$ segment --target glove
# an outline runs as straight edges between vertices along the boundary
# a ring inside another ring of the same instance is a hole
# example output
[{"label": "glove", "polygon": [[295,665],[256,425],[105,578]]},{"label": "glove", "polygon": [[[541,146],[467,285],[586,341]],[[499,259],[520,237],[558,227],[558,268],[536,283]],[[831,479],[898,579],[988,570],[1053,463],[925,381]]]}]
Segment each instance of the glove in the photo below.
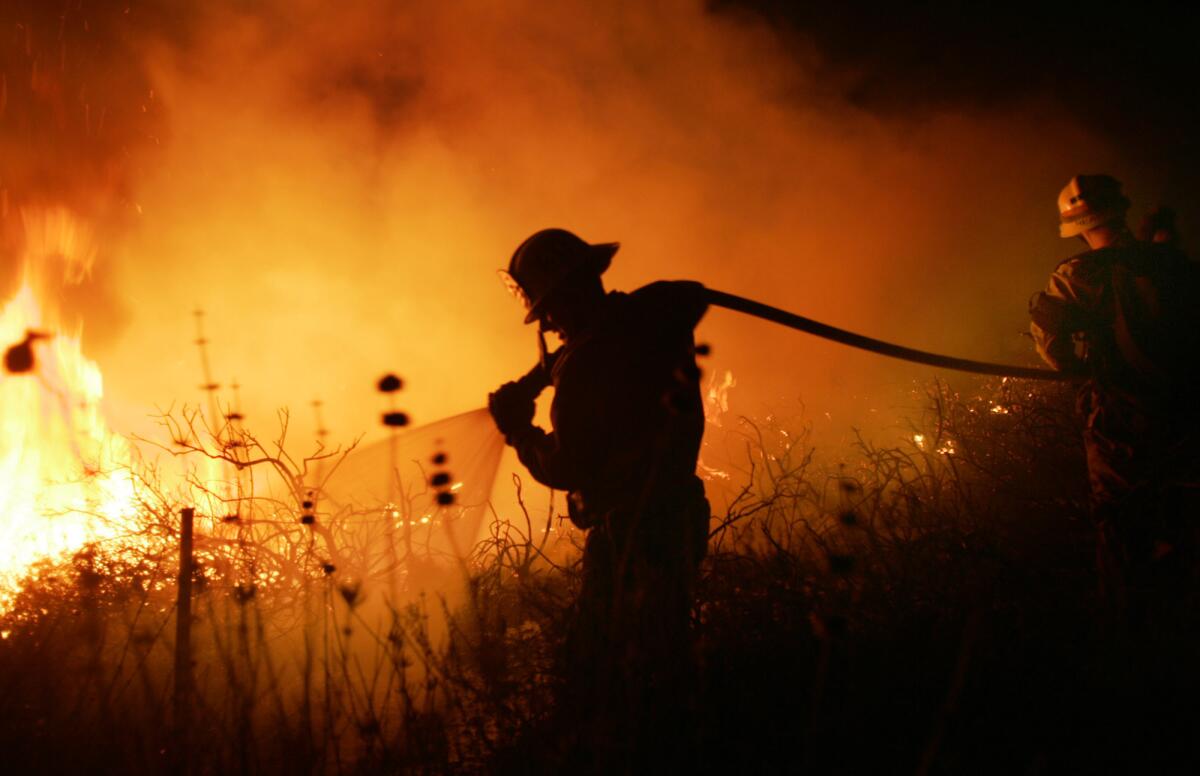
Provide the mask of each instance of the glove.
[{"label": "glove", "polygon": [[488,408],[500,432],[507,437],[532,426],[532,422],[535,412],[535,401],[523,387],[514,382],[507,382],[488,396]]}]

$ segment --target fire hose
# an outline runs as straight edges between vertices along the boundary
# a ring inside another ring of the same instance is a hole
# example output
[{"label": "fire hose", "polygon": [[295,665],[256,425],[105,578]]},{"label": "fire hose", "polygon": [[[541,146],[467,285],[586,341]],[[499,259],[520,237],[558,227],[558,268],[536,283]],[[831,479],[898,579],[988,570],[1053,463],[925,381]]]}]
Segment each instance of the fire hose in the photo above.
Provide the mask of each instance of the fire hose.
[{"label": "fire hose", "polygon": [[[946,369],[1003,377],[1057,381],[1068,381],[1080,379],[1080,375],[1053,370],[972,360],[924,351],[873,338],[836,327],[750,299],[706,288],[707,304],[732,310],[832,341],[884,356]],[[550,365],[556,355],[545,351],[544,339],[539,339],[542,358],[530,371],[515,382],[534,396],[550,384]]]},{"label": "fire hose", "polygon": [[829,325],[746,298],[706,288],[709,304],[740,312],[829,340],[881,355],[936,367],[981,374],[1015,378],[1066,381],[1078,379],[1078,375],[1052,370],[971,360],[923,351],[865,336]]}]

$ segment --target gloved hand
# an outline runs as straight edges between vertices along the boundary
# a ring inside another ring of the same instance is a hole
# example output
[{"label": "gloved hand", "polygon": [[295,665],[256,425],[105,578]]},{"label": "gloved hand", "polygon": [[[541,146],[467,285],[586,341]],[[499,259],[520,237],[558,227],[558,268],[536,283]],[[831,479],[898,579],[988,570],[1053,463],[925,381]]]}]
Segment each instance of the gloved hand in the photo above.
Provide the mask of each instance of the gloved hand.
[{"label": "gloved hand", "polygon": [[507,382],[488,396],[488,408],[498,428],[506,437],[531,426],[535,411],[535,401],[524,387],[515,382]]}]

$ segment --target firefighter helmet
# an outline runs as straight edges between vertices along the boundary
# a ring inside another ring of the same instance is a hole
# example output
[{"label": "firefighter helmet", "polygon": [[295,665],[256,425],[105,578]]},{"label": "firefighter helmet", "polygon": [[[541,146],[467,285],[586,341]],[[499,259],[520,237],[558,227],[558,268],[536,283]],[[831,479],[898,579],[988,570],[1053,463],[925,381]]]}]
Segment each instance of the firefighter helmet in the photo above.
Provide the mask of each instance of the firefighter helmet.
[{"label": "firefighter helmet", "polygon": [[1124,219],[1131,203],[1122,192],[1120,182],[1111,176],[1100,174],[1096,175],[1077,175],[1070,180],[1058,196],[1058,206],[1060,214],[1060,235],[1065,238],[1079,235],[1091,229]]},{"label": "firefighter helmet", "polygon": [[606,270],[619,247],[619,243],[590,244],[567,230],[551,228],[539,231],[528,238],[515,250],[507,269],[498,273],[510,291],[525,303],[528,313],[524,321],[529,324],[539,317],[542,304],[566,281],[581,272],[599,277]]}]

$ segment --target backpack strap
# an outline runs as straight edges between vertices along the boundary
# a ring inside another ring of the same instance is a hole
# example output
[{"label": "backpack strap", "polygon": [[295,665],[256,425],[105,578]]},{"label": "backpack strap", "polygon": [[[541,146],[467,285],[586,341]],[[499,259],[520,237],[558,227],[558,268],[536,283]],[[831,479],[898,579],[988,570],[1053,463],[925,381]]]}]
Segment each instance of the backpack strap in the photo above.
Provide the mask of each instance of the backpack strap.
[{"label": "backpack strap", "polygon": [[[1154,359],[1149,356],[1139,342],[1134,329],[1139,323],[1137,319],[1146,306],[1144,297],[1139,291],[1133,274],[1125,262],[1118,260],[1111,264],[1111,278],[1113,321],[1113,340],[1119,353],[1128,366],[1142,376],[1157,382],[1169,381],[1171,377]],[[1136,311],[1132,316],[1130,311]]]}]

